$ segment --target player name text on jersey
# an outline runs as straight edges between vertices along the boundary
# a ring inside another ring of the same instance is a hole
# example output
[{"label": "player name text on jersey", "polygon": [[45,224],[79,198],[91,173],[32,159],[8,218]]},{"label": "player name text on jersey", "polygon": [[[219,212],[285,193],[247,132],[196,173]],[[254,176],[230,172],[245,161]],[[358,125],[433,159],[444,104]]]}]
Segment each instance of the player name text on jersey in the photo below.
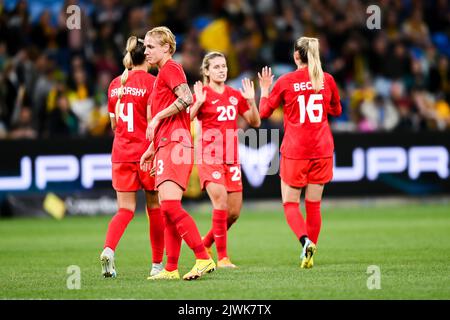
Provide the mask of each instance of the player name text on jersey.
[{"label": "player name text on jersey", "polygon": [[[313,89],[311,81],[307,81],[309,82],[305,82],[295,83],[293,84],[294,92],[309,90],[313,90]],[[324,85],[322,82],[322,89],[324,89]]]},{"label": "player name text on jersey", "polygon": [[[129,95],[143,97],[146,93],[146,89],[142,89],[131,87],[123,87],[123,95]],[[111,90],[111,98],[117,96],[119,88],[116,88]]]}]

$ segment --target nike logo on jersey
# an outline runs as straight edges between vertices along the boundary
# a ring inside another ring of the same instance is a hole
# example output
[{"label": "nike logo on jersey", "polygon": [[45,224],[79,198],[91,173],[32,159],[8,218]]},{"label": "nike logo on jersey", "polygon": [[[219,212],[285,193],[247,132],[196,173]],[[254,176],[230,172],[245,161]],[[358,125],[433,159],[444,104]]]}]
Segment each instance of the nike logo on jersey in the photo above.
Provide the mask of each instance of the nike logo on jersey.
[{"label": "nike logo on jersey", "polygon": [[215,104],[220,100],[218,98],[217,100],[215,100],[210,103]]}]

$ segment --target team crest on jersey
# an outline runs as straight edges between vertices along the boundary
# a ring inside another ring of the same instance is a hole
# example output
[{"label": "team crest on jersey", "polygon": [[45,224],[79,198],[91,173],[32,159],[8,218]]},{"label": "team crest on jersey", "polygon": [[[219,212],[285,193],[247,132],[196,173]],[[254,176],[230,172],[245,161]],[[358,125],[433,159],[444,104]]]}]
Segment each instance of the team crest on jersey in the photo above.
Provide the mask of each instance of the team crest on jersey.
[{"label": "team crest on jersey", "polygon": [[232,96],[229,98],[230,103],[233,105],[237,105],[238,103],[238,101],[236,97]]},{"label": "team crest on jersey", "polygon": [[221,173],[217,171],[215,171],[212,173],[212,177],[217,180],[221,178]]}]

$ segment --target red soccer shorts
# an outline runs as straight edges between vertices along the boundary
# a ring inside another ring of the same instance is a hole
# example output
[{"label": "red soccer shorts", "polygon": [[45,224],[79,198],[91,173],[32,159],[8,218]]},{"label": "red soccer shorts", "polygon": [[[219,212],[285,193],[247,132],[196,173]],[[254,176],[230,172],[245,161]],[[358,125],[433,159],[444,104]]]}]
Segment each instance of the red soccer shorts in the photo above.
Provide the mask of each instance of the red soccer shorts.
[{"label": "red soccer shorts", "polygon": [[303,187],[309,184],[324,184],[330,182],[333,176],[333,157],[326,158],[312,159],[299,160],[301,159],[290,159],[282,156],[280,166],[280,176],[283,181],[290,186],[297,187]]},{"label": "red soccer shorts", "polygon": [[191,147],[187,147],[177,142],[172,142],[162,147],[158,148],[154,159],[156,168],[155,179],[156,188],[162,183],[169,180],[176,183],[185,191],[188,184],[193,165],[194,153],[194,149]]},{"label": "red soccer shorts", "polygon": [[114,189],[119,192],[133,192],[142,189],[149,191],[153,191],[155,188],[155,181],[154,177],[150,176],[150,172],[145,172],[141,170],[139,162],[119,162],[117,163],[112,163],[112,184]]},{"label": "red soccer shorts", "polygon": [[201,187],[203,191],[206,187],[207,183],[212,182],[226,186],[227,192],[241,192],[242,190],[241,168],[239,164],[197,164],[198,168]]}]

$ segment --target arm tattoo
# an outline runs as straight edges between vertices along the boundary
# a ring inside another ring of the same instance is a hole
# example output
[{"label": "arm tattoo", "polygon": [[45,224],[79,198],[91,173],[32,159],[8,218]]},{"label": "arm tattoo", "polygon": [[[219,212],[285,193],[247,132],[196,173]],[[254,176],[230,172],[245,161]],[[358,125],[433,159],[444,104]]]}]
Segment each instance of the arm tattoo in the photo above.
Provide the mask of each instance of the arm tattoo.
[{"label": "arm tattoo", "polygon": [[179,98],[176,99],[178,100],[175,100],[173,104],[179,112],[182,110],[183,106],[183,100],[182,100]]},{"label": "arm tattoo", "polygon": [[174,91],[178,98],[176,102],[180,102],[176,104],[176,105],[178,109],[178,105],[184,109],[188,107],[192,104],[193,100],[192,94],[187,83],[183,83],[176,87]]}]

